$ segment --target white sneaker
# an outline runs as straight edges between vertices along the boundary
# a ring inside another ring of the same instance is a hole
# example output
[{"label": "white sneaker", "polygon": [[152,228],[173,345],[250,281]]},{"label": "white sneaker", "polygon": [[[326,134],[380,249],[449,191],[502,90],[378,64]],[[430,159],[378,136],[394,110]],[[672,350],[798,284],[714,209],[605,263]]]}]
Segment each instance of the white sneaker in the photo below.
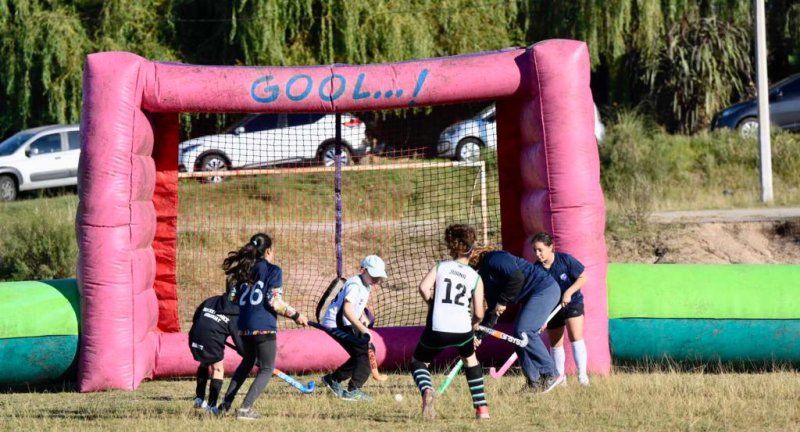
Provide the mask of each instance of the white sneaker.
[{"label": "white sneaker", "polygon": [[564,373],[559,379],[562,379],[562,381],[560,385],[566,386],[567,384],[567,377]]},{"label": "white sneaker", "polygon": [[590,384],[588,376],[584,375],[583,376],[579,376],[578,380],[580,385],[585,386],[589,386]]},{"label": "white sneaker", "polygon": [[196,409],[204,409],[208,407],[207,402],[203,399],[196,397],[193,402],[193,407]]}]

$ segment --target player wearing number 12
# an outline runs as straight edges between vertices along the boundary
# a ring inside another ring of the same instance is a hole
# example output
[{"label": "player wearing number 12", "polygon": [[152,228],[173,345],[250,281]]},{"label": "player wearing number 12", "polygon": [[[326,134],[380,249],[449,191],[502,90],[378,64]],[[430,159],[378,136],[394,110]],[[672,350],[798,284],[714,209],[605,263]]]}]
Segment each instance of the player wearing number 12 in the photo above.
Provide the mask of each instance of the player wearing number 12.
[{"label": "player wearing number 12", "polygon": [[465,373],[477,419],[489,418],[488,404],[484,392],[483,372],[475,354],[474,332],[483,318],[483,284],[477,272],[468,266],[476,236],[475,230],[470,225],[456,224],[447,227],[445,231],[445,242],[453,260],[442,261],[432,268],[419,284],[419,293],[429,306],[425,328],[416,347],[411,364],[412,376],[422,395],[422,414],[425,419],[434,419],[436,415],[431,374],[428,368],[430,363],[440,352],[449,347],[455,347],[466,365]]},{"label": "player wearing number 12", "polygon": [[277,351],[276,337],[277,331],[277,314],[290,318],[300,325],[307,326],[307,318],[282,300],[282,269],[272,263],[274,256],[271,239],[267,234],[260,233],[253,236],[248,243],[237,251],[230,252],[224,264],[230,267],[236,266],[242,270],[243,280],[238,287],[240,312],[238,324],[242,338],[244,355],[241,362],[234,373],[219,412],[224,413],[229,409],[239,389],[254,365],[258,364],[259,372],[250,387],[240,408],[237,412],[237,419],[246,420],[256,420],[260,417],[252,408],[254,403],[267,386],[274,368]]}]

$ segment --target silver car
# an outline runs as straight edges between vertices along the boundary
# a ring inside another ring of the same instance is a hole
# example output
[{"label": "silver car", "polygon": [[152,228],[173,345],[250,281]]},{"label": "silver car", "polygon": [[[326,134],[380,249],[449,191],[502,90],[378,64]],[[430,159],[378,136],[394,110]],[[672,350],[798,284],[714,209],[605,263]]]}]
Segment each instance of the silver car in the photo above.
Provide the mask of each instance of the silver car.
[{"label": "silver car", "polygon": [[78,124],[45,126],[23,130],[0,143],[0,201],[14,201],[19,192],[40,189],[76,185],[80,152],[80,133]]},{"label": "silver car", "polygon": [[[458,122],[444,129],[439,138],[437,145],[437,156],[451,158],[458,161],[476,161],[480,159],[480,154],[483,148],[495,149],[497,145],[496,111],[494,103],[470,119]],[[595,105],[594,109],[595,117],[595,135],[598,143],[602,142],[605,132],[605,127],[600,120],[599,113]]]}]

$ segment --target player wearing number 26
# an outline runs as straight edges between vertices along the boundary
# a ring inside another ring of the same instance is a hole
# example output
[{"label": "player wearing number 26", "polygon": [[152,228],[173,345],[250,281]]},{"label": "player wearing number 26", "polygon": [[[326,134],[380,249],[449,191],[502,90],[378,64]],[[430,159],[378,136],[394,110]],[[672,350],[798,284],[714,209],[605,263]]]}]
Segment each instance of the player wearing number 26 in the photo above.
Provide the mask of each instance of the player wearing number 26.
[{"label": "player wearing number 26", "polygon": [[456,224],[447,227],[445,231],[445,242],[452,260],[441,261],[430,270],[419,285],[419,293],[428,305],[426,325],[415,350],[411,365],[412,376],[422,395],[422,414],[425,419],[435,419],[434,398],[431,375],[428,368],[430,363],[440,352],[449,347],[455,347],[466,364],[465,372],[477,419],[489,418],[488,404],[485,395],[482,369],[475,354],[474,333],[483,317],[483,284],[477,272],[468,266],[469,258],[473,252],[476,235],[474,228],[468,225]]},{"label": "player wearing number 26", "polygon": [[240,408],[237,412],[237,418],[243,420],[252,420],[260,418],[252,408],[256,400],[265,389],[273,372],[277,351],[276,336],[278,315],[290,318],[300,325],[307,326],[307,318],[286,303],[282,298],[282,269],[273,263],[274,255],[271,238],[267,234],[260,233],[253,236],[248,243],[236,251],[230,252],[222,267],[237,267],[242,271],[236,295],[239,299],[240,312],[238,323],[243,344],[243,357],[233,376],[219,411],[224,412],[229,409],[239,389],[254,365],[258,365],[259,371],[250,387]]}]

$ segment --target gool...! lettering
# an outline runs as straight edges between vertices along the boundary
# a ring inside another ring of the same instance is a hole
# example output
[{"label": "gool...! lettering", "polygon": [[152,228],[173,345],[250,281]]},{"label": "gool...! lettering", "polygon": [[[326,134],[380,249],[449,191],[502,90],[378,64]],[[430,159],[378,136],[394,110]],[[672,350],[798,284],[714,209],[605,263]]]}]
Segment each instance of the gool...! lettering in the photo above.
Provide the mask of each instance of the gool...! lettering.
[{"label": "gool...! lettering", "polygon": [[[251,89],[251,96],[254,101],[265,104],[273,102],[279,98],[283,92],[288,99],[295,102],[304,100],[310,97],[317,96],[322,100],[333,102],[348,94],[355,101],[371,98],[375,99],[386,98],[401,98],[405,93],[404,89],[390,89],[383,91],[378,90],[373,92],[364,90],[364,83],[366,79],[366,73],[361,72],[357,77],[355,83],[351,89],[345,76],[338,74],[333,74],[324,78],[317,84],[311,76],[304,74],[296,74],[289,78],[284,85],[274,82],[275,78],[271,75],[264,76],[254,80]],[[428,68],[420,70],[408,106],[415,106],[415,99],[422,90],[428,74]]]}]

